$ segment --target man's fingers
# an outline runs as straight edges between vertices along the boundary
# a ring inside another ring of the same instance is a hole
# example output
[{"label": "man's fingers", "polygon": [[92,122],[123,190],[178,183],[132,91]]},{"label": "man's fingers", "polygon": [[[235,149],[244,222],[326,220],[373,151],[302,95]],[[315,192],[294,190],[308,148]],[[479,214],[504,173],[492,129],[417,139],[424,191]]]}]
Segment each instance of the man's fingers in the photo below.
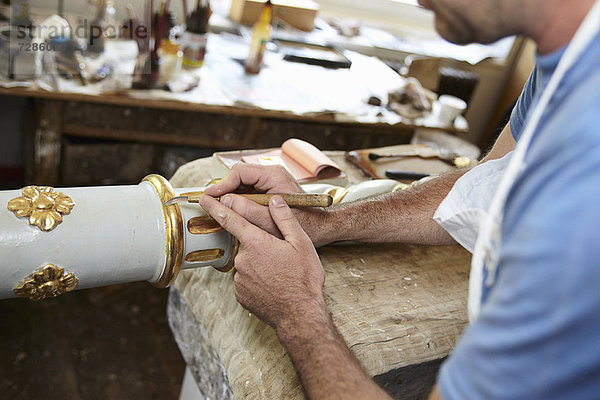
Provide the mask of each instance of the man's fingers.
[{"label": "man's fingers", "polygon": [[253,164],[236,164],[229,173],[225,176],[221,182],[206,189],[206,194],[215,197],[221,196],[227,193],[232,193],[241,186],[247,186],[254,187],[256,190],[266,192],[266,191],[286,193],[301,193],[302,189],[283,167],[279,166],[264,166]]},{"label": "man's fingers", "polygon": [[257,183],[256,187],[269,193],[303,193],[304,191],[290,173],[282,165],[272,165],[264,168],[266,173],[262,179]]},{"label": "man's fingers", "polygon": [[277,227],[271,217],[268,208],[260,205],[246,198],[232,194],[228,194],[221,198],[221,203],[231,209],[251,223],[273,235],[281,238],[281,235]]},{"label": "man's fingers", "polygon": [[242,185],[242,182],[238,167],[235,164],[231,171],[217,184],[213,185],[206,189],[205,193],[210,196],[217,197],[221,196],[227,193],[231,193],[235,191],[238,187]]},{"label": "man's fingers", "polygon": [[199,201],[200,206],[226,230],[240,240],[242,244],[261,237],[268,234],[252,224],[232,210],[226,207],[215,199],[209,196],[202,196]]},{"label": "man's fingers", "polygon": [[293,214],[290,208],[280,196],[274,196],[269,203],[269,209],[273,220],[284,237],[287,241],[300,240],[307,239],[305,240],[310,240]]}]

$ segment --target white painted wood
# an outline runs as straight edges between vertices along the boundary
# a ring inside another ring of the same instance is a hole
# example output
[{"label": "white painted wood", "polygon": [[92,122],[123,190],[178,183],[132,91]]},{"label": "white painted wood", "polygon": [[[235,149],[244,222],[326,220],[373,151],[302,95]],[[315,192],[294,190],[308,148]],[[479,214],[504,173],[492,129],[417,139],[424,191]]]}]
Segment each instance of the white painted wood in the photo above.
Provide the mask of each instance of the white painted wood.
[{"label": "white painted wood", "polygon": [[19,218],[6,208],[10,200],[21,195],[20,191],[0,192],[0,258],[0,298],[14,296],[12,289],[27,276],[46,264],[53,264],[75,274],[79,280],[78,289],[142,280],[156,280],[164,267],[166,256],[166,238],[161,206],[156,192],[151,184],[145,183],[136,186],[75,188],[57,190],[70,196],[76,203],[71,213],[63,217],[63,222],[50,232],[44,232],[28,223],[28,218]]},{"label": "white painted wood", "polygon": [[[70,214],[63,216],[63,221],[53,231],[45,232],[29,224],[28,218],[20,218],[6,208],[9,201],[22,195],[20,190],[0,192],[0,298],[14,297],[13,289],[29,275],[49,263],[65,269],[65,273],[74,273],[79,280],[78,289],[145,280],[154,283],[162,275],[166,260],[166,231],[161,202],[153,186],[146,181],[136,186],[116,186],[55,189],[73,198],[75,205]],[[185,255],[193,251],[220,248],[226,251],[224,257],[217,261],[201,263],[183,263],[182,269],[215,266],[219,268],[227,264],[231,256],[233,237],[224,231],[206,235],[190,235],[186,228],[188,219],[206,214],[198,205],[182,205]],[[178,189],[179,194],[189,190]]]},{"label": "white painted wood", "polygon": [[[212,266],[216,268],[222,268],[227,264],[231,256],[234,238],[229,233],[224,230],[215,233],[200,235],[193,235],[187,232],[187,221],[195,217],[207,215],[198,204],[180,204],[182,215],[185,222],[184,226],[186,230],[184,246],[184,261],[182,265],[182,270],[195,268]],[[185,256],[191,252],[203,250],[210,250],[213,249],[221,249],[225,251],[224,256],[218,260],[206,262],[201,262],[191,263],[185,261]],[[185,192],[178,189],[178,193],[185,193]]]}]

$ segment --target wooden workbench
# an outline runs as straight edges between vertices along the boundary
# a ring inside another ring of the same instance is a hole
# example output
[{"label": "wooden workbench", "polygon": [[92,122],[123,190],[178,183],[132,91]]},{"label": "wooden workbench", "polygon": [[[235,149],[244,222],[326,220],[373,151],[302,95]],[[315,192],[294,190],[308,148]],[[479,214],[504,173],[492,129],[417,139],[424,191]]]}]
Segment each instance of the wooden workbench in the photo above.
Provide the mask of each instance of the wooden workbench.
[{"label": "wooden workbench", "polygon": [[[318,250],[326,275],[324,294],[327,305],[342,336],[367,372],[395,398],[413,399],[425,398],[433,385],[439,365],[453,347],[467,322],[466,305],[470,253],[458,246],[436,247],[389,244],[385,245],[348,245],[328,246]],[[211,269],[182,272],[171,290],[168,311],[170,325],[186,363],[203,396],[213,399],[299,399],[305,396],[290,360],[278,341],[274,330],[243,309],[236,301],[232,274],[222,274]],[[210,159],[202,159],[180,168],[171,181],[175,187],[191,187],[205,184],[209,177]],[[345,161],[341,152],[329,153],[347,173],[351,184],[364,180],[364,176]]]},{"label": "wooden workbench", "polygon": [[152,98],[135,98],[122,94],[91,95],[71,93],[56,93],[37,89],[15,88],[0,88],[0,95],[18,96],[32,99],[28,105],[28,127],[25,133],[27,154],[26,165],[27,183],[59,186],[80,186],[100,184],[134,184],[151,172],[171,176],[179,166],[191,160],[220,151],[248,148],[263,148],[278,147],[287,139],[293,137],[304,139],[323,149],[341,149],[348,150],[408,143],[415,128],[409,124],[365,124],[353,122],[338,122],[332,114],[299,115],[286,112],[234,106],[223,106]]}]

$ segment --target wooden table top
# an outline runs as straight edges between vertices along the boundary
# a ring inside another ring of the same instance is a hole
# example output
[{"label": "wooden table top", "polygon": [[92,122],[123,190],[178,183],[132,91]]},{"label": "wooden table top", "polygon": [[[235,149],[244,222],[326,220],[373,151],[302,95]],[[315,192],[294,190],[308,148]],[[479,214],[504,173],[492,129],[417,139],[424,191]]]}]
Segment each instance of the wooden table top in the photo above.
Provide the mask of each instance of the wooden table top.
[{"label": "wooden table top", "polygon": [[[154,97],[150,93],[146,96],[129,96],[127,91],[119,93],[88,94],[80,93],[47,91],[42,89],[18,87],[10,88],[0,87],[0,95],[34,98],[38,99],[60,101],[82,102],[129,107],[143,107],[168,110],[223,114],[264,118],[310,122],[333,123],[344,126],[366,126],[374,128],[384,128],[415,129],[428,127],[410,120],[404,120],[393,125],[386,123],[367,123],[344,119],[338,120],[333,112],[302,114],[297,114],[290,112],[237,105],[230,106],[226,105],[218,105]],[[464,133],[464,130],[448,127],[443,130],[454,133]],[[433,130],[440,128],[432,125]]]},{"label": "wooden table top", "polygon": [[99,95],[65,92],[58,92],[48,91],[36,88],[24,88],[20,87],[12,88],[4,88],[0,87],[0,95],[27,97],[51,100],[85,102],[124,106],[130,106],[154,108],[184,111],[215,113],[270,117],[274,118],[308,120],[314,121],[333,122],[335,118],[330,114],[308,115],[297,115],[282,111],[260,109],[247,107],[215,105],[158,98],[154,98],[150,95],[144,98],[127,96],[127,92],[119,93],[106,93]]},{"label": "wooden table top", "polygon": [[[335,323],[347,344],[371,377],[379,376],[397,370],[444,358],[450,352],[467,323],[466,302],[471,254],[459,246],[434,247],[397,244],[369,245],[350,244],[327,246],[318,250],[326,275],[324,296]],[[169,320],[180,322],[171,325],[180,346],[188,350],[182,353],[201,387],[214,387],[215,363],[221,365],[227,376],[223,380],[230,388],[235,398],[303,398],[304,394],[289,357],[279,343],[274,331],[245,310],[236,302],[232,275],[220,274],[210,268],[183,272],[172,289],[172,295],[177,297],[176,305],[169,310]],[[178,188],[205,184],[210,168],[210,159],[202,159],[182,167],[170,181]],[[328,153],[346,171],[352,183],[366,178],[346,162],[341,152]],[[183,320],[197,326],[203,339],[194,345],[190,335],[186,335]],[[214,398],[229,398],[223,394],[210,392]],[[188,308],[188,315],[180,308]]]}]

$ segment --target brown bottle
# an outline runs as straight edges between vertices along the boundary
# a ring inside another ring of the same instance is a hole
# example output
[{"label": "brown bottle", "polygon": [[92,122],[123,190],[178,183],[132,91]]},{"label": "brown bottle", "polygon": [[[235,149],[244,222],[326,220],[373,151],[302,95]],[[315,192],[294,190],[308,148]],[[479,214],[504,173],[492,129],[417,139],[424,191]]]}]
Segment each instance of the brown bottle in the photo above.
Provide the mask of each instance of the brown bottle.
[{"label": "brown bottle", "polygon": [[271,1],[267,0],[260,17],[258,21],[254,24],[252,38],[249,55],[245,63],[245,71],[250,74],[258,74],[262,66],[264,54],[266,50],[266,45],[271,38],[272,5]]}]

